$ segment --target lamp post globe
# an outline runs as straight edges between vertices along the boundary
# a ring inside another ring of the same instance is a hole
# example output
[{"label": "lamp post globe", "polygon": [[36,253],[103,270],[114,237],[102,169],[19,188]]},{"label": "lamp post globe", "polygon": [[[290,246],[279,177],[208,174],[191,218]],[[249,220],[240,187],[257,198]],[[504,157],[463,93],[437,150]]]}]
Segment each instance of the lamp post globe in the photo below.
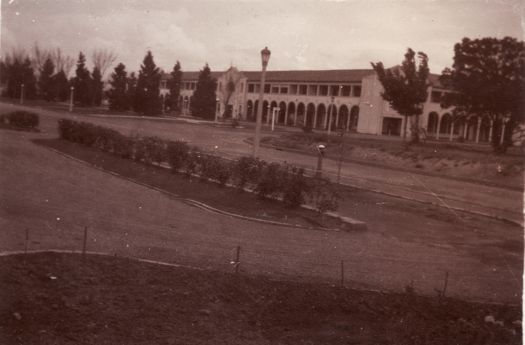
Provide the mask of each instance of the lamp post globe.
[{"label": "lamp post globe", "polygon": [[254,143],[253,150],[253,156],[257,158],[258,154],[260,143],[260,136],[263,106],[263,97],[266,75],[266,69],[270,58],[271,52],[266,46],[261,52],[262,71],[260,85],[258,106],[257,109],[256,122]]},{"label": "lamp post globe", "polygon": [[74,86],[71,86],[70,89],[70,97],[69,112],[72,112],[73,110],[74,96],[73,98],[74,92],[74,88],[75,90]]}]

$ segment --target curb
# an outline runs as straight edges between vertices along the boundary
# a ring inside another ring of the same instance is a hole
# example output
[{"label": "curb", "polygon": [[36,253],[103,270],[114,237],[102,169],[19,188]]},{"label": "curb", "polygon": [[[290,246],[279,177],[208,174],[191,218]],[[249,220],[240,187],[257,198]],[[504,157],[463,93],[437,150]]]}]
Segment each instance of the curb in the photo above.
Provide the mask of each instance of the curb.
[{"label": "curb", "polygon": [[[102,168],[79,159],[69,155],[50,147],[44,146],[47,149],[62,156],[82,164],[96,169],[114,176],[142,186],[156,191],[166,195],[173,199],[177,200],[206,211],[236,218],[270,225],[294,228],[309,230],[332,231],[366,230],[366,223],[346,217],[341,216],[331,212],[327,214],[338,219],[349,226],[344,226],[343,229],[319,227],[309,227],[298,224],[294,224],[268,220],[253,217],[245,216],[218,209],[204,203],[191,199],[183,198],[173,193],[122,175]],[[164,169],[167,169],[165,167],[159,166]]]}]

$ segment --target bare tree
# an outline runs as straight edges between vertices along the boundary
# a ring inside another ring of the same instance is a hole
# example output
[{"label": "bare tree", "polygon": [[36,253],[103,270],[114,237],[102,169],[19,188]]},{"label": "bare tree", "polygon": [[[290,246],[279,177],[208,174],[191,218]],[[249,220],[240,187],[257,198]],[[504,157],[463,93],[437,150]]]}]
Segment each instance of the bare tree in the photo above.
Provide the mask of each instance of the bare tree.
[{"label": "bare tree", "polygon": [[75,59],[70,56],[63,54],[62,49],[58,47],[50,53],[50,56],[56,68],[56,71],[60,71],[63,70],[67,77],[75,63]]},{"label": "bare tree", "polygon": [[31,55],[31,61],[33,69],[38,72],[42,70],[45,62],[51,55],[49,50],[47,49],[43,49],[39,46],[37,42],[36,41],[32,48]]},{"label": "bare tree", "polygon": [[99,69],[103,77],[107,69],[114,63],[117,58],[117,54],[110,50],[106,49],[96,49],[92,54],[92,60],[94,67]]}]

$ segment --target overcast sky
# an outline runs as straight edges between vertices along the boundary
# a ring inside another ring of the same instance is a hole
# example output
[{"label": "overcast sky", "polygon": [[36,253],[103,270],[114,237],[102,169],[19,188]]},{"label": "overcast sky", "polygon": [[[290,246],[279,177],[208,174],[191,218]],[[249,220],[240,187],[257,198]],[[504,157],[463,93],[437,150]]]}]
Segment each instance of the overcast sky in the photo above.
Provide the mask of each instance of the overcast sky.
[{"label": "overcast sky", "polygon": [[138,0],[1,0],[1,41],[2,55],[13,47],[29,49],[37,41],[41,47],[59,47],[76,59],[80,50],[89,57],[94,49],[111,49],[118,55],[117,62],[123,62],[129,71],[138,70],[146,51],[151,50],[158,66],[170,71],[177,59],[181,62],[183,70],[200,70],[206,61],[213,70],[225,70],[232,64],[242,70],[260,70],[260,49],[267,45],[272,53],[268,68],[273,70],[294,69],[337,69],[370,68],[370,62],[382,61],[386,66],[399,64],[407,47],[429,54],[431,73],[439,73],[452,62],[454,44],[463,38],[498,37],[511,36],[522,40],[525,26],[524,0],[450,0],[306,1],[252,1],[224,0],[220,1]]}]

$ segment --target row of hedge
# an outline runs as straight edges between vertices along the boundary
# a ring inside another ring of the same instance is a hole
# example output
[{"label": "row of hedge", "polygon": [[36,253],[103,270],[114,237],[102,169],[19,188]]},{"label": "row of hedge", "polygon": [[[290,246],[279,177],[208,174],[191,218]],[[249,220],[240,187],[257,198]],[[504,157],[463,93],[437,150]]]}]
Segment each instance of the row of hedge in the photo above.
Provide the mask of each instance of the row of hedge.
[{"label": "row of hedge", "polygon": [[205,152],[182,141],[168,141],[153,137],[126,136],[114,130],[88,123],[62,119],[58,122],[60,138],[99,149],[119,156],[148,164],[154,163],[159,164],[168,162],[173,172],[184,174],[188,176],[197,175],[204,179],[215,181],[221,185],[231,184],[240,189],[249,188],[262,198],[282,199],[285,204],[290,207],[297,207],[306,202],[308,196],[320,212],[337,209],[339,196],[336,189],[328,180],[319,178],[310,179],[305,176],[304,169],[295,167],[288,164],[269,163],[262,160],[250,157],[242,157],[236,160],[228,160]]},{"label": "row of hedge", "polygon": [[39,117],[36,113],[25,111],[15,111],[0,115],[0,123],[14,127],[24,129],[35,130],[39,125]]}]

